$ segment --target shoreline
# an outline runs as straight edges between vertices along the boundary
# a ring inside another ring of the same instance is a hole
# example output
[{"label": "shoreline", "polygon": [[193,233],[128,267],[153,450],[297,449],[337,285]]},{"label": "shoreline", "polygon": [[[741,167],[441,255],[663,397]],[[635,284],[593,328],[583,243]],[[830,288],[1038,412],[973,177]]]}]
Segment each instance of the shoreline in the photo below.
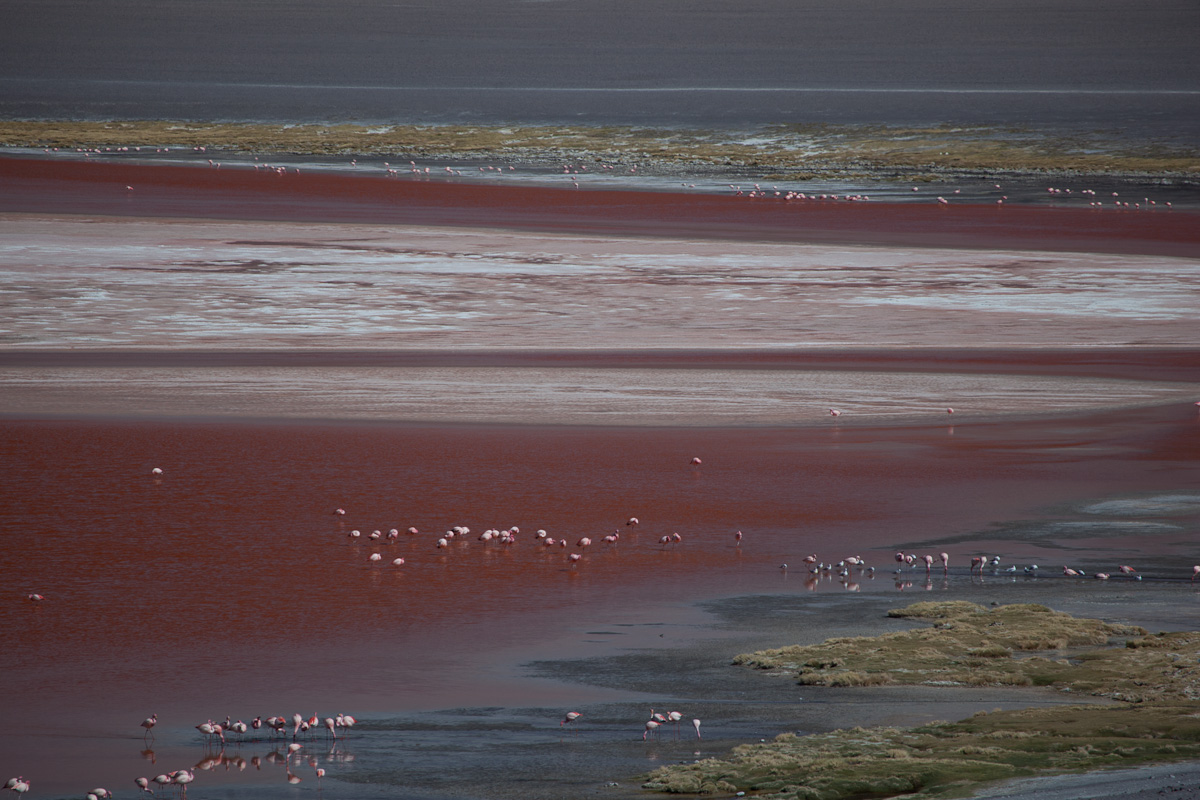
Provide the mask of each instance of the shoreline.
[{"label": "shoreline", "polygon": [[893,126],[869,124],[760,125],[746,131],[664,126],[427,125],[330,123],[283,124],[173,120],[0,120],[0,146],[65,150],[109,148],[214,148],[213,152],[343,156],[392,155],[403,158],[517,162],[550,166],[568,162],[636,162],[642,170],[671,175],[763,176],[766,180],[865,179],[935,183],[971,177],[994,179],[1105,178],[1193,183],[1200,179],[1200,151],[1186,145],[1120,139],[1109,132],[1070,132],[990,125]]},{"label": "shoreline", "polygon": [[832,345],[819,348],[742,349],[738,348],[673,349],[649,347],[643,350],[458,348],[270,349],[109,348],[105,347],[47,348],[0,348],[0,368],[265,367],[511,367],[630,369],[806,370],[813,371],[1052,375],[1121,378],[1187,383],[1200,382],[1200,350],[1187,346],[1116,347],[1103,345],[1068,348],[1031,345],[1022,348],[932,347],[851,348]]}]

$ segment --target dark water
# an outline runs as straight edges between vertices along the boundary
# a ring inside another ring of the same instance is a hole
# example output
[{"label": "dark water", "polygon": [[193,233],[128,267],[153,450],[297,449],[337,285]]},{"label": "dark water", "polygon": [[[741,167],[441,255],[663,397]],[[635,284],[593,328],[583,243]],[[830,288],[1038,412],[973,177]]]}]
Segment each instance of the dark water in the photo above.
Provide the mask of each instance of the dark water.
[{"label": "dark water", "polygon": [[1186,0],[1131,4],[1111,0],[1044,3],[861,0],[833,3],[762,0],[750,3],[533,0],[322,3],[232,2],[161,3],[10,0],[0,30],[0,116],[260,119],[275,121],[327,119],[398,122],[568,122],[750,127],[766,123],[863,122],[906,124],[943,121],[1099,128],[1124,134],[1193,137],[1200,122],[1200,57],[1194,44],[1200,25],[1200,7]]}]

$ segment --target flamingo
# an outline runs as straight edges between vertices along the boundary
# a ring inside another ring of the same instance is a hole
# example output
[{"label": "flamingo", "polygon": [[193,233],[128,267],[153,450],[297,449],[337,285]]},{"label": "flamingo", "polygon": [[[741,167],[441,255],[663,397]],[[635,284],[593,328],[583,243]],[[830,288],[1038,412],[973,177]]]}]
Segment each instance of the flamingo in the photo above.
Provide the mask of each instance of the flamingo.
[{"label": "flamingo", "polygon": [[151,474],[157,476],[161,476],[163,473],[163,469],[156,467],[151,470]]},{"label": "flamingo", "polygon": [[566,713],[565,717],[560,723],[560,728],[575,721],[582,716],[580,712],[571,711]]},{"label": "flamingo", "polygon": [[321,779],[325,776],[326,772],[325,769],[319,767],[315,769],[315,773],[318,781],[318,785],[320,785]]},{"label": "flamingo", "polygon": [[645,729],[643,735],[643,740],[646,741],[649,734],[656,732],[660,725],[661,724],[652,719],[645,723]]},{"label": "flamingo", "polygon": [[173,780],[172,776],[167,774],[159,774],[152,780],[161,788],[172,784]]},{"label": "flamingo", "polygon": [[1193,566],[1193,571],[1191,581],[1195,581],[1198,576],[1200,576],[1200,565]]},{"label": "flamingo", "polygon": [[680,712],[672,711],[667,714],[667,717],[673,727],[674,732],[678,737],[678,725],[683,716]]},{"label": "flamingo", "polygon": [[374,553],[369,556],[369,561],[374,562],[378,562],[382,560],[382,555],[378,553]]},{"label": "flamingo", "polygon": [[27,595],[27,599],[32,602],[39,602],[45,599],[43,595],[35,593]]},{"label": "flamingo", "polygon": [[1119,571],[1123,574],[1136,574],[1137,570],[1131,566],[1127,565],[1119,565]]},{"label": "flamingo", "polygon": [[153,792],[149,787],[149,779],[145,777],[139,777],[135,779],[135,783],[139,788],[148,793],[154,794]]},{"label": "flamingo", "polygon": [[840,416],[842,412],[838,409],[830,408],[829,412],[831,416],[836,417]]},{"label": "flamingo", "polygon": [[19,794],[23,794],[29,791],[31,787],[31,782],[22,778],[17,778],[10,788],[15,792]]},{"label": "flamingo", "polygon": [[404,558],[400,557],[393,560],[392,563],[395,566],[402,566],[405,562]]},{"label": "flamingo", "polygon": [[696,732],[698,739],[701,739],[700,730],[701,720],[696,718],[692,719],[692,724]]},{"label": "flamingo", "polygon": [[586,537],[580,538],[577,543],[577,546],[582,548],[587,547],[592,543],[590,538]]},{"label": "flamingo", "polygon": [[690,463],[693,465],[698,466],[702,464],[702,460],[698,457],[693,457]]},{"label": "flamingo", "polygon": [[944,574],[948,574],[949,555],[943,551],[940,555],[940,559],[943,565],[944,570]]},{"label": "flamingo", "polygon": [[637,517],[630,517],[626,524],[627,526],[634,527],[639,525],[639,521]]},{"label": "flamingo", "polygon": [[931,572],[934,561],[934,556],[926,554],[928,555],[923,556],[923,560],[925,563],[927,572],[927,576]]},{"label": "flamingo", "polygon": [[180,770],[172,779],[173,783],[182,787],[182,796],[186,799],[187,789],[187,785],[194,780],[194,774],[187,770]]},{"label": "flamingo", "polygon": [[335,720],[332,718],[325,718],[323,723],[328,735],[332,736],[336,741],[337,735],[335,725]]},{"label": "flamingo", "polygon": [[157,716],[156,713],[143,720],[140,724],[145,730],[144,737],[152,735],[152,729],[157,723]]},{"label": "flamingo", "polygon": [[740,547],[741,542],[743,537],[743,534],[740,530],[735,533],[735,538],[736,546]]}]

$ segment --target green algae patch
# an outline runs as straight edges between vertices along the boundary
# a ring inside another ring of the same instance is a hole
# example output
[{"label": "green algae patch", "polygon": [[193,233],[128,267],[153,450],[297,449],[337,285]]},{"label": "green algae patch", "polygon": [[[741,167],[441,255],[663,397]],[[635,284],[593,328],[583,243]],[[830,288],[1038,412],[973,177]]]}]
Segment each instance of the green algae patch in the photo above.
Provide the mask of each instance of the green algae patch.
[{"label": "green algae patch", "polygon": [[963,795],[979,783],[1039,774],[1137,766],[1146,763],[1200,758],[1200,709],[1195,705],[1152,704],[1044,708],[982,713],[956,723],[937,723],[916,728],[855,728],[807,736],[784,733],[769,742],[738,746],[729,757],[660,768],[646,777],[642,787],[659,792],[694,794],[731,794],[741,791],[753,796],[784,800],[827,800],[904,795],[931,797]]},{"label": "green algae patch", "polygon": [[1062,691],[1110,698],[1118,703],[982,712],[957,722],[939,722],[915,728],[854,728],[807,736],[785,733],[770,742],[737,746],[728,757],[660,768],[645,778],[644,788],[661,792],[703,794],[744,792],[757,797],[805,800],[828,800],[905,795],[929,797],[965,795],[980,783],[1039,774],[1091,770],[1200,758],[1200,631],[1151,634],[1138,627],[1072,617],[1040,605],[1018,604],[987,608],[966,601],[919,603],[889,612],[890,617],[929,623],[924,627],[872,637],[833,638],[817,645],[787,647],[738,656],[733,663],[765,670],[791,670],[800,684],[830,686],[907,685],[1048,686]]},{"label": "green algae patch", "polygon": [[371,155],[396,157],[518,161],[535,163],[588,162],[634,163],[678,172],[731,170],[754,173],[770,180],[815,180],[855,176],[919,182],[935,182],[968,175],[1098,175],[1191,180],[1200,175],[1200,153],[1192,146],[1119,138],[1105,132],[1067,134],[991,126],[941,126],[922,128],[863,125],[782,125],[765,127],[749,135],[720,130],[618,126],[505,126],[316,124],[290,125],[249,123],[136,120],[112,121],[0,120],[0,146],[49,148],[178,147],[264,153]]},{"label": "green algae patch", "polygon": [[1143,628],[1074,617],[1039,605],[1018,604],[987,608],[960,601],[948,603],[921,603],[889,612],[890,617],[931,622],[931,626],[872,637],[834,638],[817,645],[793,646],[737,656],[732,663],[766,670],[793,671],[799,684],[834,687],[879,685],[1044,686],[1128,702],[1200,699],[1200,632],[1148,634]]}]

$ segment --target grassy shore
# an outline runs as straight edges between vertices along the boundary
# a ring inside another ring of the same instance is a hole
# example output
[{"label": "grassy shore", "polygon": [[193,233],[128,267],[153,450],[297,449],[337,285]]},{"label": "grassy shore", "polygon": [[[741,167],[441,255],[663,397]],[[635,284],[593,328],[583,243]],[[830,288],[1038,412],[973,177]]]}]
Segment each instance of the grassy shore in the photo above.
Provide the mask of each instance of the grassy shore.
[{"label": "grassy shore", "polygon": [[318,155],[388,155],[399,158],[494,160],[550,164],[566,162],[632,163],[669,172],[753,171],[767,179],[873,178],[933,181],[970,174],[1003,175],[1097,175],[1178,181],[1200,179],[1200,150],[1161,142],[1130,142],[1100,132],[1070,135],[1009,128],[944,126],[925,128],[817,125],[769,126],[749,135],[710,130],[619,127],[519,127],[320,124],[296,125],[154,121],[0,121],[1,146],[70,149],[116,147],[201,147],[232,151]]},{"label": "grassy shore", "polygon": [[738,656],[734,664],[793,672],[801,685],[844,686],[894,684],[1005,686],[1039,686],[1106,699],[1104,704],[980,713],[959,722],[939,722],[915,728],[856,728],[809,736],[784,733],[770,742],[736,747],[730,757],[661,768],[647,777],[644,788],[673,793],[745,793],[763,797],[832,800],[917,794],[930,797],[962,795],[982,782],[1041,774],[1200,758],[1200,631],[1150,634],[1140,628],[1075,618],[1038,605],[1018,604],[988,609],[962,601],[918,604],[890,612],[889,616],[931,622],[932,626],[879,636],[832,639],[818,645],[789,647]]}]

